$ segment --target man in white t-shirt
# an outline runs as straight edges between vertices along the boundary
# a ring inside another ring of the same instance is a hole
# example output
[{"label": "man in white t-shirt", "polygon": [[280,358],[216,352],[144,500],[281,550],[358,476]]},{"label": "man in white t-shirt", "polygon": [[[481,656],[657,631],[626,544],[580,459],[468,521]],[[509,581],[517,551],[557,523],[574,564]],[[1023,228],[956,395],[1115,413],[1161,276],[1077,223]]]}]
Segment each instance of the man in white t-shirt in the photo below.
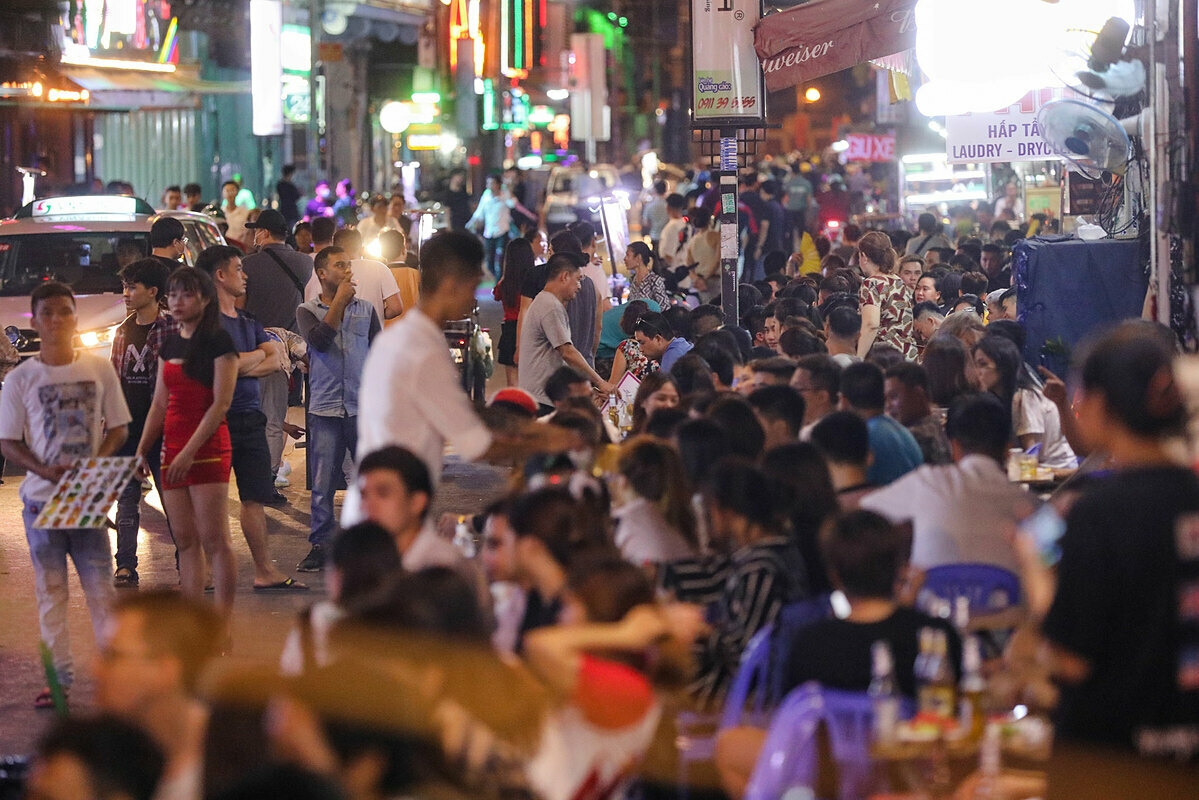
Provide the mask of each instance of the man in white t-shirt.
[{"label": "man in white t-shirt", "polygon": [[368,243],[377,238],[380,232],[386,229],[401,230],[399,221],[390,217],[388,213],[388,200],[381,195],[375,197],[370,204],[372,215],[359,221],[356,227],[364,243]]},{"label": "man in white t-shirt", "polygon": [[247,240],[248,232],[246,225],[251,210],[237,204],[237,198],[240,191],[240,183],[231,180],[225,182],[222,186],[222,194],[223,200],[220,207],[228,227],[224,237],[232,243],[242,244],[243,249],[247,249],[251,243]]},{"label": "man in white t-shirt", "polygon": [[[20,488],[26,534],[33,566],[41,636],[51,652],[58,681],[65,689],[71,686],[74,676],[67,621],[68,592],[67,555],[72,559],[87,601],[95,635],[99,642],[113,596],[113,562],[105,519],[76,518],[77,512],[47,528],[34,527],[37,518],[54,496],[56,483],[71,466],[87,458],[113,456],[126,439],[130,416],[117,373],[106,358],[73,350],[77,321],[74,297],[66,284],[51,282],[38,285],[31,294],[31,324],[40,337],[40,354],[23,362],[6,376],[0,396],[0,446],[6,459],[28,472]],[[35,707],[51,708],[54,700],[48,687],[35,699]]]},{"label": "man in white t-shirt", "polygon": [[[416,307],[375,337],[365,363],[360,391],[357,460],[384,447],[396,444],[413,452],[427,465],[434,488],[440,479],[447,442],[451,442],[457,455],[466,460],[521,458],[536,452],[563,452],[577,445],[576,437],[562,429],[529,423],[511,432],[489,431],[462,388],[460,375],[450,356],[443,329],[445,321],[466,318],[476,303],[475,292],[482,277],[483,247],[476,237],[464,232],[445,231],[432,236],[422,248],[421,291]],[[341,520],[343,528],[363,519],[356,485],[347,494]]]},{"label": "man in white t-shirt", "polygon": [[[355,281],[356,297],[371,303],[381,323],[386,319],[391,319],[402,315],[403,308],[398,285],[390,269],[384,263],[361,257],[363,238],[357,229],[342,229],[334,235],[333,244],[343,249],[352,259],[352,270]],[[304,302],[309,302],[320,296],[321,288],[319,279],[315,271],[305,286]]]}]

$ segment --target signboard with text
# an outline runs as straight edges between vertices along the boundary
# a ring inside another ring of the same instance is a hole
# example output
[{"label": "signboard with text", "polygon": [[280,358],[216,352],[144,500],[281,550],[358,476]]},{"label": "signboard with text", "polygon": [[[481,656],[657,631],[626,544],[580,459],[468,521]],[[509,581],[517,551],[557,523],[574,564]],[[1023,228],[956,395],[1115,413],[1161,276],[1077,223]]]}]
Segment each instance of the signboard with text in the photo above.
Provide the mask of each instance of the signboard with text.
[{"label": "signboard with text", "polygon": [[754,26],[761,16],[761,0],[692,0],[693,76],[693,123],[700,127],[717,127],[729,123],[737,125],[762,125],[765,120],[764,96],[761,67],[754,49]]},{"label": "signboard with text", "polygon": [[888,162],[894,162],[896,138],[894,133],[881,135],[871,134],[852,133],[845,136],[849,148],[844,153],[845,161]]},{"label": "signboard with text", "polygon": [[961,163],[1005,162],[1055,160],[1059,158],[1051,146],[1043,137],[1036,115],[1042,105],[1050,100],[1079,96],[1069,89],[1046,88],[1029,92],[1017,103],[1008,108],[988,113],[976,113],[946,117],[946,138],[948,162],[952,164]]}]

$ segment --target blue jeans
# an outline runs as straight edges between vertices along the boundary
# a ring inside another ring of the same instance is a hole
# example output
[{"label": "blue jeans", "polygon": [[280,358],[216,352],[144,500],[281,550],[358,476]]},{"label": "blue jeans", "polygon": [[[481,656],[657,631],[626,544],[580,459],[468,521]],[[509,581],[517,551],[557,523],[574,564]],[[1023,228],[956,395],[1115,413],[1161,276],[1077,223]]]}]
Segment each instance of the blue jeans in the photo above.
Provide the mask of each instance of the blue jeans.
[{"label": "blue jeans", "polygon": [[67,618],[68,592],[67,555],[71,557],[86,598],[96,641],[100,641],[109,610],[114,598],[112,556],[107,531],[103,529],[48,530],[32,527],[43,504],[30,502],[24,506],[23,518],[33,566],[41,636],[51,652],[58,677],[63,686],[70,686],[74,677]]},{"label": "blue jeans", "polygon": [[340,417],[326,417],[309,414],[307,418],[307,455],[311,469],[311,532],[309,538],[310,545],[327,545],[337,524],[334,514],[334,497],[338,480],[347,457],[352,459],[356,451],[357,437],[356,416]]},{"label": "blue jeans", "polygon": [[[137,548],[137,539],[140,528],[140,505],[142,498],[142,490],[141,481],[135,478],[125,488],[118,499],[116,524],[117,528],[116,563],[117,569],[124,568],[136,569],[138,565]],[[146,462],[153,476],[156,488],[162,486],[160,461],[161,457],[161,438],[148,452]],[[168,532],[174,540],[169,519],[167,519]],[[121,455],[133,455],[136,449],[136,441],[133,452],[122,452]]]}]

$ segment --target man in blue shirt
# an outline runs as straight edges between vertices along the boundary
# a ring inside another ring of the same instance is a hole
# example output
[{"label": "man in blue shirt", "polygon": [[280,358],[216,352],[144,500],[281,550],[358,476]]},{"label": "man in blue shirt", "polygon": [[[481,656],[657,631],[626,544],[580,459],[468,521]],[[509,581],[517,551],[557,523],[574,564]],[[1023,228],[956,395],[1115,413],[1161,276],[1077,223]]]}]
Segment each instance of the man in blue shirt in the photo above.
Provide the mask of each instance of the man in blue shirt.
[{"label": "man in blue shirt", "polygon": [[676,337],[670,325],[661,313],[651,312],[642,316],[635,329],[635,336],[645,356],[659,361],[662,371],[669,372],[677,360],[690,351],[694,345],[681,337]]},{"label": "man in blue shirt", "polygon": [[923,464],[923,457],[919,445],[911,433],[900,423],[884,414],[885,398],[885,378],[881,368],[869,363],[857,363],[846,367],[840,374],[840,408],[854,413],[866,421],[869,433],[870,450],[874,457],[867,474],[868,482],[876,486],[885,486]]},{"label": "man in blue shirt", "polygon": [[217,290],[221,325],[230,335],[239,353],[238,377],[232,402],[226,416],[232,449],[232,468],[236,478],[241,506],[240,524],[253,558],[255,574],[253,587],[256,592],[279,591],[307,591],[308,587],[279,571],[271,558],[267,537],[264,504],[277,503],[266,433],[266,417],[261,408],[261,397],[258,377],[281,372],[287,360],[280,345],[267,335],[262,325],[236,306],[236,300],[246,294],[246,279],[240,252],[230,246],[214,246],[202,251],[195,266],[211,275]]},{"label": "man in blue shirt", "polygon": [[348,454],[352,459],[357,449],[358,400],[364,365],[372,339],[382,328],[372,303],[355,296],[351,257],[342,247],[329,246],[315,257],[315,271],[321,285],[320,295],[297,308],[297,325],[309,348],[308,454],[312,474],[310,552],[297,568],[301,571],[318,571],[324,566],[325,550],[335,529],[334,498],[340,470]]}]

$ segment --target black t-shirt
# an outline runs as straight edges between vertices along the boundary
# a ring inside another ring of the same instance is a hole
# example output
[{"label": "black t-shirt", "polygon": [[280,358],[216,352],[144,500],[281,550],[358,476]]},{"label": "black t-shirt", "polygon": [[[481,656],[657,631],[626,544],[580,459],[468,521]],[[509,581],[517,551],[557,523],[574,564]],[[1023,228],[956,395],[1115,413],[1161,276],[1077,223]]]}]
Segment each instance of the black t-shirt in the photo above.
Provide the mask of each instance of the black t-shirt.
[{"label": "black t-shirt", "polygon": [[140,431],[149,412],[157,376],[157,353],[152,359],[147,347],[148,336],[155,323],[141,325],[136,322],[136,317],[132,317],[122,325],[127,349],[121,357],[121,367],[119,375],[132,420],[130,427],[130,439],[134,430]]},{"label": "black t-shirt", "polygon": [[1064,648],[1088,660],[1091,674],[1079,685],[1063,687],[1056,729],[1063,737],[1128,746],[1136,744],[1138,728],[1186,726],[1199,735],[1199,480],[1191,471],[1171,466],[1123,471],[1094,482],[1072,508],[1062,540],[1057,595],[1044,623],[1044,635]]},{"label": "black t-shirt", "polygon": [[521,295],[531,299],[535,298],[541,291],[545,289],[547,270],[547,264],[540,264],[534,266],[526,272],[523,278],[521,286]]},{"label": "black t-shirt", "polygon": [[166,267],[169,274],[180,267],[184,266],[183,262],[179,260],[156,255],[152,255],[149,257],[156,259]]},{"label": "black t-shirt", "polygon": [[919,630],[925,626],[947,631],[949,657],[955,680],[960,673],[961,645],[958,635],[949,623],[909,608],[900,607],[888,618],[872,623],[862,623],[832,618],[814,623],[794,634],[792,649],[784,657],[782,689],[786,693],[808,681],[817,681],[828,688],[850,691],[867,691],[872,677],[872,644],[881,639],[889,644],[893,657],[895,681],[899,692],[915,699],[917,688],[913,669],[919,650]]},{"label": "black t-shirt", "polygon": [[[231,337],[225,330],[221,329],[210,336],[200,336],[187,339],[178,334],[169,337],[164,343],[160,358],[167,361],[181,359],[185,360],[185,373],[210,387],[213,382],[214,370],[213,361],[224,355],[238,352]],[[186,362],[194,351],[197,368],[194,373],[186,369]]]},{"label": "black t-shirt", "polygon": [[563,607],[561,599],[556,597],[546,602],[537,589],[530,589],[526,597],[526,609],[519,627],[518,639],[516,648],[517,652],[523,652],[523,643],[525,635],[529,632],[540,628],[558,624]]}]

